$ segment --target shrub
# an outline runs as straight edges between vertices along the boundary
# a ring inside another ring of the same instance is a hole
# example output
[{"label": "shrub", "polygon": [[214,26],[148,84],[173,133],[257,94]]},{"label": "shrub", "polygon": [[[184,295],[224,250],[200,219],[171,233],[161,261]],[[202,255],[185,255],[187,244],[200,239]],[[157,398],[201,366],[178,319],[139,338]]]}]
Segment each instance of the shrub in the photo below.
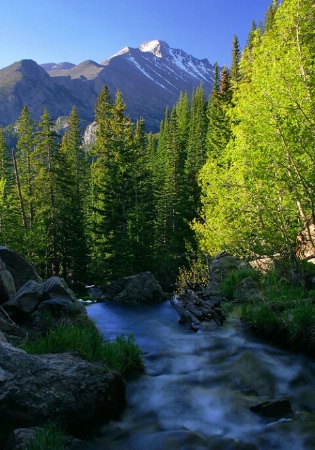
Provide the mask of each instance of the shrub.
[{"label": "shrub", "polygon": [[177,278],[176,283],[177,287],[176,292],[179,293],[186,289],[190,289],[195,291],[204,290],[209,283],[210,279],[208,265],[207,261],[205,257],[198,257],[194,256],[189,259],[189,267],[181,267],[179,270],[179,274]]}]

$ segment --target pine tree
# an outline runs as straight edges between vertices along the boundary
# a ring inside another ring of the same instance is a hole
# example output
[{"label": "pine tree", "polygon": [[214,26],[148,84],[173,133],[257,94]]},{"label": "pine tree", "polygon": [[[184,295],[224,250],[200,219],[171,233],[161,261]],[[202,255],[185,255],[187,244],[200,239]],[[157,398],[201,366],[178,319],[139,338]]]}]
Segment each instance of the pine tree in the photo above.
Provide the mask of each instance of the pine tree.
[{"label": "pine tree", "polygon": [[35,250],[38,265],[45,276],[60,275],[60,251],[59,247],[61,227],[60,216],[60,205],[58,204],[59,192],[59,184],[57,166],[59,147],[58,137],[57,133],[53,131],[54,123],[46,109],[42,115],[38,124],[36,135],[36,146],[32,156],[32,164],[34,168],[34,187],[33,192],[35,213],[34,222],[32,229],[36,237],[36,246]]},{"label": "pine tree", "polygon": [[139,187],[138,183],[139,167],[135,164],[137,153],[140,148],[140,142],[143,137],[139,127],[136,139],[134,135],[134,128],[129,118],[125,114],[125,106],[120,92],[116,92],[115,103],[112,102],[106,85],[100,94],[96,108],[96,118],[98,126],[93,152],[95,159],[92,168],[92,180],[94,192],[94,200],[93,219],[91,235],[92,273],[98,272],[103,281],[134,273],[135,258],[134,257],[135,243],[138,238],[138,233],[134,233],[139,216],[136,211],[139,205],[135,200]]},{"label": "pine tree", "polygon": [[87,270],[87,247],[85,227],[86,223],[85,211],[86,194],[88,187],[88,163],[84,152],[82,149],[82,141],[80,123],[76,110],[74,107],[69,117],[69,126],[63,138],[58,161],[58,175],[60,186],[58,193],[59,197],[61,231],[59,244],[62,275],[67,281],[83,281],[86,276]]},{"label": "pine tree", "polygon": [[20,251],[19,242],[22,232],[21,228],[21,224],[14,181],[13,176],[12,163],[9,157],[3,129],[0,126],[0,239],[1,245],[5,245],[11,248],[15,248]]},{"label": "pine tree", "polygon": [[237,37],[238,36],[234,36],[233,42],[232,61],[230,72],[230,77],[232,86],[235,88],[240,80],[240,70],[239,66],[240,56],[240,50],[239,41]]},{"label": "pine tree", "polygon": [[187,150],[187,154],[185,164],[185,174],[186,178],[185,182],[188,190],[187,193],[187,204],[189,212],[189,216],[188,220],[190,221],[195,217],[200,206],[200,189],[198,183],[198,179],[199,173],[206,161],[206,139],[208,122],[206,114],[207,112],[207,103],[202,85],[197,88],[192,98],[191,112]]},{"label": "pine tree", "polygon": [[32,227],[34,216],[34,197],[33,193],[34,185],[34,170],[32,162],[32,155],[35,145],[35,124],[31,117],[27,106],[24,106],[20,116],[16,124],[17,134],[18,136],[16,158],[17,156],[17,166],[18,174],[21,185],[21,193],[23,200],[25,211],[25,227],[29,229]]},{"label": "pine tree", "polygon": [[209,121],[206,139],[207,156],[207,160],[211,159],[215,159],[219,160],[230,139],[231,131],[231,126],[228,112],[231,106],[232,95],[231,80],[227,67],[223,67],[219,82],[215,82],[213,90],[208,103],[208,107],[207,116]]}]

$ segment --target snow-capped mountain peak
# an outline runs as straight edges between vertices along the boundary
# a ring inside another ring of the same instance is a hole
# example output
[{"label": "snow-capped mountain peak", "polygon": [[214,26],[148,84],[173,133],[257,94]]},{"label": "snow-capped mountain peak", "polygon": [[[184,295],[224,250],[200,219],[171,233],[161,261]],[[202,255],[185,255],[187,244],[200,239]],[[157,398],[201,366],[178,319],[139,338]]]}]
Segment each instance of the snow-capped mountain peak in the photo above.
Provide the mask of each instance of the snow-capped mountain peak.
[{"label": "snow-capped mountain peak", "polygon": [[158,40],[153,40],[145,42],[139,46],[140,51],[145,52],[149,52],[160,58],[161,58],[168,52],[169,46],[166,42]]},{"label": "snow-capped mountain peak", "polygon": [[[145,118],[146,128],[151,131],[158,131],[165,112],[166,107],[172,108],[182,93],[186,92],[190,95],[202,83],[206,98],[210,94],[213,88],[214,69],[207,59],[200,60],[182,50],[170,47],[165,41],[155,39],[144,42],[138,47],[125,47],[100,64],[88,59],[74,66],[64,63],[58,65],[53,63],[45,64],[40,67],[32,60],[30,64],[26,61],[14,64],[0,71],[0,91],[3,85],[7,94],[0,101],[0,124],[5,126],[15,122],[19,116],[23,105],[27,104],[31,111],[35,111],[33,118],[38,121],[44,101],[50,107],[49,111],[52,117],[66,116],[74,105],[76,106],[80,119],[89,123],[94,120],[94,109],[98,94],[105,83],[112,96],[116,95],[117,90],[121,91],[130,118],[134,121],[141,117]],[[8,91],[3,80],[15,79],[18,72],[18,81],[13,84]],[[12,100],[12,91],[15,99]]]}]

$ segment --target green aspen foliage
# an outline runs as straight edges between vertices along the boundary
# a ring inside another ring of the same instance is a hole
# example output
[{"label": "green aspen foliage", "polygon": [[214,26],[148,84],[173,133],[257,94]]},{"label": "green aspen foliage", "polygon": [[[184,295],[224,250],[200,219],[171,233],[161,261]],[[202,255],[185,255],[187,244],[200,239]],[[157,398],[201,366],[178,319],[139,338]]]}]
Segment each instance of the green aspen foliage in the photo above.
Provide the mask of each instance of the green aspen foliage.
[{"label": "green aspen foliage", "polygon": [[203,173],[203,220],[195,224],[201,246],[210,253],[222,248],[244,255],[281,253],[289,256],[294,254],[296,236],[299,231],[314,222],[314,188],[315,172],[313,144],[314,140],[314,26],[315,13],[312,1],[285,0],[278,8],[273,1],[272,15],[262,35],[256,34],[250,43],[251,48],[244,51],[240,62],[241,80],[233,100],[234,106],[232,113],[232,138],[225,149],[222,168],[212,162],[207,162],[209,170]]}]

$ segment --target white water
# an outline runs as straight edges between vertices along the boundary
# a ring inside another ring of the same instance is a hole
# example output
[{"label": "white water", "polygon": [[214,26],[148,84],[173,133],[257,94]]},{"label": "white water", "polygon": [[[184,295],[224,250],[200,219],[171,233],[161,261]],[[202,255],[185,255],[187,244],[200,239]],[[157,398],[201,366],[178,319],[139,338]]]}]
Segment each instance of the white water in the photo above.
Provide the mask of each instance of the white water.
[{"label": "white water", "polygon": [[[79,448],[85,449],[148,450],[258,449],[303,450],[315,449],[315,362],[305,357],[290,353],[261,342],[245,330],[238,320],[231,320],[221,328],[212,323],[204,330],[194,333],[178,323],[178,317],[168,301],[159,305],[124,306],[106,303],[93,304],[86,309],[107,340],[122,334],[126,335],[133,334],[143,353],[147,373],[127,383],[127,407],[120,421],[107,424],[99,429],[94,439]],[[250,411],[249,407],[266,400],[278,400],[285,397],[291,401],[293,412],[292,417],[277,420],[265,419]]]}]

